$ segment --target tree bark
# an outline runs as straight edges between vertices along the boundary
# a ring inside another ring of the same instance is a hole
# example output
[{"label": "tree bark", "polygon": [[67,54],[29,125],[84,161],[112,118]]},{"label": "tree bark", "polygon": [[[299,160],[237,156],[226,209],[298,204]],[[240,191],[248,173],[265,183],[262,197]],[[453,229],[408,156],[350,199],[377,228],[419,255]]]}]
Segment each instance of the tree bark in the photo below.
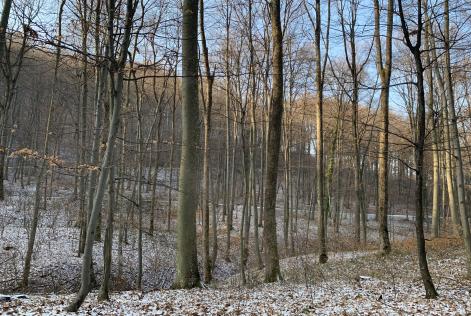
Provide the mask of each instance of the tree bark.
[{"label": "tree bark", "polygon": [[455,167],[457,189],[458,205],[459,212],[461,223],[461,227],[464,244],[467,257],[467,271],[468,277],[471,277],[471,233],[466,208],[466,202],[465,181],[464,177],[462,156],[459,136],[457,124],[457,119],[455,111],[455,101],[451,68],[450,45],[449,0],[444,0],[444,21],[445,25],[444,30],[445,66],[445,76],[448,104],[448,108],[451,132],[451,143]]},{"label": "tree bark", "polygon": [[113,236],[113,221],[114,213],[116,208],[115,199],[115,186],[114,181],[115,171],[115,167],[113,164],[110,169],[108,184],[108,206],[107,223],[104,242],[103,251],[104,264],[103,271],[103,278],[101,286],[98,295],[98,299],[108,301],[109,299],[110,284],[111,274],[112,254]]},{"label": "tree bark", "polygon": [[378,212],[380,243],[380,252],[384,254],[389,254],[391,250],[388,228],[388,175],[389,163],[388,159],[389,151],[389,95],[392,61],[392,41],[393,19],[394,0],[388,0],[387,15],[386,45],[385,54],[385,60],[383,64],[383,56],[380,31],[380,5],[378,0],[374,0],[375,18],[375,34],[376,56],[376,67],[381,79],[380,112],[381,117],[379,137],[378,172]]},{"label": "tree bark", "polygon": [[328,261],[327,248],[326,205],[325,184],[324,149],[324,121],[323,116],[324,90],[324,79],[328,50],[330,22],[330,1],[328,2],[327,13],[326,53],[324,55],[324,60],[322,60],[321,49],[321,0],[316,0],[315,5],[315,9],[316,15],[314,20],[308,11],[309,17],[314,28],[315,72],[315,82],[317,94],[316,97],[316,183],[317,205],[319,210],[318,229],[319,251],[319,263],[325,263]]},{"label": "tree bark", "polygon": [[182,58],[182,139],[179,184],[179,201],[177,219],[177,251],[175,288],[191,288],[199,285],[200,279],[198,269],[196,242],[196,212],[198,200],[199,140],[199,112],[198,89],[198,0],[183,0]]},{"label": "tree bark", "polygon": [[[443,143],[444,151],[443,155],[444,159],[446,185],[448,196],[448,206],[452,224],[453,234],[457,236],[461,235],[460,217],[459,216],[456,202],[457,194],[455,178],[453,176],[453,164],[451,156],[452,152],[451,135],[449,120],[449,102],[452,102],[447,97],[446,84],[439,67],[438,62],[435,62],[433,66],[438,88],[438,93],[440,96],[442,123],[444,131],[444,141]],[[438,61],[434,37],[430,36],[430,51],[432,56],[432,60]]]},{"label": "tree bark", "polygon": [[200,0],[200,6],[199,10],[200,16],[200,22],[201,38],[205,71],[206,83],[206,95],[204,107],[204,133],[203,178],[203,250],[204,279],[206,283],[210,283],[212,278],[212,264],[209,249],[209,217],[210,209],[209,205],[210,181],[209,158],[211,126],[211,115],[213,99],[213,88],[214,78],[211,72],[209,60],[209,55],[206,40],[204,10],[204,1]]},{"label": "tree bark", "polygon": [[232,225],[231,192],[231,144],[231,134],[230,111],[231,104],[230,87],[231,82],[230,71],[229,51],[230,47],[229,45],[230,37],[230,23],[231,13],[230,0],[226,0],[225,7],[226,5],[225,36],[225,70],[226,74],[225,87],[225,126],[226,130],[225,137],[225,181],[224,202],[223,219],[225,216],[226,224],[226,240],[225,261],[230,261],[229,255]]},{"label": "tree bark", "polygon": [[131,39],[131,32],[134,14],[137,6],[137,0],[126,0],[126,14],[124,24],[124,33],[118,60],[115,59],[114,34],[114,29],[116,0],[108,0],[108,37],[107,41],[108,49],[111,57],[110,74],[110,104],[112,111],[110,111],[110,123],[106,148],[101,166],[101,171],[92,210],[87,229],[85,247],[82,263],[81,282],[80,290],[67,308],[67,312],[76,312],[84,301],[90,290],[90,279],[92,263],[93,244],[95,237],[98,216],[101,211],[103,198],[108,179],[111,166],[111,160],[119,125],[119,119],[122,101],[124,74],[123,70],[125,66]]},{"label": "tree bark", "polygon": [[409,31],[402,7],[402,0],[398,0],[399,8],[399,13],[401,21],[401,26],[407,46],[413,55],[415,63],[417,90],[417,112],[416,116],[417,124],[415,139],[415,162],[416,174],[415,195],[416,217],[416,231],[417,247],[420,271],[427,298],[435,299],[438,295],[433,283],[428,267],[426,252],[423,224],[424,211],[423,207],[424,165],[425,120],[425,107],[424,84],[424,78],[423,76],[424,70],[421,58],[421,41],[423,24],[422,19],[422,5],[421,0],[417,0],[417,39],[416,44],[412,44],[410,38]]},{"label": "tree bark", "polygon": [[281,28],[280,13],[280,0],[271,0],[270,5],[273,43],[272,66],[272,96],[269,114],[268,130],[267,149],[267,165],[265,182],[264,220],[264,227],[263,234],[265,250],[265,282],[273,282],[281,277],[280,272],[277,241],[276,224],[276,202],[277,180],[280,145],[283,110],[283,36]]},{"label": "tree bark", "polygon": [[439,145],[439,137],[438,135],[439,121],[435,114],[434,103],[434,93],[433,68],[430,54],[432,35],[431,24],[427,14],[427,5],[428,1],[424,0],[424,4],[426,20],[425,23],[425,49],[427,50],[426,57],[426,62],[429,66],[426,73],[428,85],[428,98],[427,102],[429,113],[429,120],[432,130],[432,154],[433,158],[432,199],[432,216],[431,237],[435,238],[439,237],[440,227],[440,207],[439,203],[440,177],[440,168]]}]

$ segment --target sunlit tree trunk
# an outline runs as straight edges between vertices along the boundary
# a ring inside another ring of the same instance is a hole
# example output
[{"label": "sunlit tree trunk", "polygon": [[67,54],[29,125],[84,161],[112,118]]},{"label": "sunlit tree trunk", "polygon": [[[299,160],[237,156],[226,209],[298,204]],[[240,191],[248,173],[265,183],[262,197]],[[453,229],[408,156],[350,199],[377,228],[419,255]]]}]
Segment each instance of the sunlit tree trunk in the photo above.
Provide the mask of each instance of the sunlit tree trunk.
[{"label": "sunlit tree trunk", "polygon": [[456,236],[461,235],[461,230],[460,219],[456,202],[457,193],[455,180],[453,172],[453,164],[451,156],[452,152],[452,148],[450,132],[449,115],[449,108],[448,104],[452,100],[448,100],[445,81],[439,68],[435,42],[434,37],[430,36],[430,49],[432,60],[436,61],[433,66],[436,80],[441,108],[442,124],[444,132],[443,138],[444,136],[443,147],[444,151],[443,155],[444,165],[445,179],[448,196],[448,206],[452,224],[453,232]]},{"label": "sunlit tree trunk", "polygon": [[428,97],[427,102],[429,113],[429,123],[432,130],[432,155],[433,159],[432,198],[432,216],[431,237],[435,238],[439,237],[440,227],[440,207],[439,203],[440,187],[440,170],[439,147],[438,127],[439,129],[438,118],[435,114],[436,112],[434,106],[434,87],[433,68],[430,55],[432,30],[431,29],[431,24],[427,14],[427,1],[425,0],[424,3],[424,11],[426,19],[425,24],[425,49],[427,50],[426,55],[426,63],[431,66],[427,69],[426,73],[428,88]]},{"label": "sunlit tree trunk", "polygon": [[386,47],[383,57],[380,26],[380,7],[379,0],[374,0],[375,20],[376,69],[380,75],[381,82],[380,111],[381,118],[380,123],[378,165],[378,213],[380,248],[380,252],[386,254],[390,253],[391,247],[389,239],[388,224],[388,178],[389,162],[388,158],[389,152],[389,95],[392,61],[392,40],[393,20],[394,0],[388,0],[386,32]]},{"label": "sunlit tree trunk", "polygon": [[321,19],[322,13],[320,0],[315,0],[315,18],[308,12],[311,23],[314,28],[315,71],[316,99],[316,183],[317,207],[319,211],[318,228],[319,252],[319,263],[326,263],[328,259],[327,252],[326,202],[325,187],[324,145],[324,120],[323,116],[324,94],[324,81],[327,57],[329,48],[328,44],[330,24],[330,0],[327,4],[327,25],[325,37],[327,39],[326,43],[326,47],[323,60],[321,53],[321,30],[322,26]]},{"label": "sunlit tree trunk", "polygon": [[471,278],[471,235],[466,208],[466,201],[465,182],[461,149],[457,123],[457,119],[455,111],[455,99],[453,85],[453,80],[451,70],[450,41],[449,2],[448,0],[444,0],[444,30],[445,66],[445,76],[448,104],[449,120],[450,128],[451,148],[453,155],[455,166],[458,206],[461,223],[461,229],[467,257],[467,273]]}]

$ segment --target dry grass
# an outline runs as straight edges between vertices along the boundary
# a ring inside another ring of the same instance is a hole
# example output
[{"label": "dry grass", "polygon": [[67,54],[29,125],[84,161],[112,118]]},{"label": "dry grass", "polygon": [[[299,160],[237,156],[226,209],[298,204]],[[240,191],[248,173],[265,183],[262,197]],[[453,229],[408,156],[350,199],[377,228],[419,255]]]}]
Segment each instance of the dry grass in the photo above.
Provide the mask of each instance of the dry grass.
[{"label": "dry grass", "polygon": [[[420,276],[416,254],[416,247],[414,238],[393,243],[393,251],[387,256],[380,254],[371,249],[371,244],[365,247],[355,256],[339,260],[334,259],[323,265],[317,264],[317,256],[299,257],[292,266],[287,267],[284,271],[285,279],[294,282],[316,283],[335,280],[339,281],[358,282],[360,276],[366,276],[382,280],[392,284],[401,281],[420,281]],[[453,238],[438,238],[426,243],[430,270],[434,277],[451,277],[457,274],[463,277],[465,273],[463,246],[461,240]],[[450,266],[450,258],[464,262],[455,267]]]}]

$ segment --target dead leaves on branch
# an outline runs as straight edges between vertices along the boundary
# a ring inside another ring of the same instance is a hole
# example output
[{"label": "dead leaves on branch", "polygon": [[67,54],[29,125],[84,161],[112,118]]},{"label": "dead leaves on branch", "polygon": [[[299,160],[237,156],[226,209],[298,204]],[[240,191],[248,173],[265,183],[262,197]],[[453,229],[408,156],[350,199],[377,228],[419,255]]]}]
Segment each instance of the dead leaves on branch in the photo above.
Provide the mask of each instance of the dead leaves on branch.
[{"label": "dead leaves on branch", "polygon": [[29,148],[22,148],[13,152],[10,154],[10,158],[21,157],[24,159],[43,161],[47,162],[50,167],[57,167],[62,169],[75,170],[79,170],[77,171],[83,170],[91,172],[100,170],[101,169],[97,166],[86,164],[82,164],[77,166],[71,167],[66,165],[65,161],[61,159],[55,155],[43,155],[38,152],[33,150]]}]

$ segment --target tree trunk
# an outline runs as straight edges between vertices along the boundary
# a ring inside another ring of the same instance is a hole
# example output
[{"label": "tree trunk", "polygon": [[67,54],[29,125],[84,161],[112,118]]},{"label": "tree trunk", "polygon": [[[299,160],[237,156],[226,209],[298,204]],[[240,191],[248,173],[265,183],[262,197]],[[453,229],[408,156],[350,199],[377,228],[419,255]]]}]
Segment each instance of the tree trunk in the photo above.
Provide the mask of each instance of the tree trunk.
[{"label": "tree trunk", "polygon": [[231,202],[232,181],[231,172],[231,145],[235,147],[235,144],[231,144],[231,135],[230,112],[231,101],[230,92],[230,65],[229,61],[230,39],[230,17],[232,12],[230,9],[230,1],[226,0],[226,14],[225,29],[226,33],[225,60],[225,70],[226,74],[225,89],[225,110],[226,116],[225,125],[226,129],[225,156],[225,181],[224,204],[223,217],[226,216],[226,241],[225,260],[230,261],[229,253],[230,251],[230,245],[232,225],[232,214],[233,212]]},{"label": "tree trunk", "polygon": [[[89,93],[88,84],[88,38],[89,24],[90,20],[88,14],[88,0],[83,0],[80,14],[82,38],[81,49],[82,49],[81,70],[81,87],[79,111],[79,166],[85,166],[87,163],[86,158],[87,136],[87,125],[88,91]],[[90,215],[85,206],[86,192],[86,172],[85,168],[79,168],[79,203],[80,211],[85,217],[87,225]],[[81,243],[81,253],[85,244],[85,238],[82,238]],[[85,233],[81,236],[85,237]]]},{"label": "tree trunk", "polygon": [[285,123],[283,127],[284,132],[283,134],[283,138],[284,168],[284,199],[283,222],[283,239],[284,243],[285,251],[287,251],[289,247],[289,232],[290,210],[290,176],[289,163],[290,157],[289,150],[288,121],[289,120],[285,119]]},{"label": "tree trunk", "polygon": [[445,24],[444,31],[445,59],[445,63],[446,67],[445,72],[446,90],[447,88],[448,109],[450,122],[451,149],[453,153],[452,157],[454,157],[457,189],[458,206],[461,223],[461,229],[467,257],[467,271],[468,277],[471,277],[471,233],[466,208],[466,202],[465,181],[464,177],[462,156],[459,136],[457,124],[457,119],[455,111],[455,104],[452,75],[451,70],[450,43],[449,8],[449,0],[444,0],[444,20]]},{"label": "tree trunk", "polygon": [[7,48],[6,41],[6,35],[8,27],[9,18],[13,1],[14,0],[4,0],[3,3],[3,7],[0,22],[0,61],[3,63],[5,56]]},{"label": "tree trunk", "polygon": [[[33,213],[29,235],[22,278],[22,287],[27,289],[29,282],[29,278],[34,247],[40,212],[41,195],[44,175],[47,176],[48,160],[49,136],[50,127],[51,128],[56,99],[57,91],[58,72],[61,55],[61,48],[62,22],[62,18],[65,0],[62,0],[59,6],[58,17],[58,34],[57,32],[58,43],[56,53],[54,73],[51,96],[48,111],[44,140],[43,155],[40,169],[38,175],[37,173],[36,182],[34,204]],[[45,200],[46,202],[46,196],[44,196]],[[2,173],[1,168],[0,173]]]},{"label": "tree trunk", "polygon": [[119,125],[119,119],[122,101],[124,73],[123,71],[126,63],[128,50],[131,38],[131,32],[135,10],[137,6],[137,0],[127,0],[126,5],[126,14],[124,22],[124,33],[122,36],[123,42],[122,42],[118,60],[115,60],[115,52],[114,43],[115,39],[114,32],[115,12],[116,4],[115,0],[109,0],[108,5],[108,35],[107,44],[109,48],[108,50],[111,57],[110,74],[110,101],[111,113],[110,123],[106,148],[101,166],[101,171],[92,210],[87,229],[85,247],[82,263],[81,282],[80,290],[67,308],[67,312],[76,312],[83,302],[90,291],[90,279],[92,263],[93,245],[95,237],[98,216],[101,211],[103,197],[109,176],[111,165],[111,160]]},{"label": "tree trunk", "polygon": [[203,244],[204,252],[203,250],[204,279],[206,283],[210,283],[212,278],[212,264],[209,252],[209,215],[210,211],[209,202],[210,180],[209,160],[211,125],[211,115],[213,99],[213,85],[214,79],[210,69],[208,47],[207,48],[204,20],[204,4],[203,0],[200,0],[200,25],[202,46],[206,81],[206,98],[203,98],[205,111],[204,124],[204,144],[203,167]]},{"label": "tree trunk", "polygon": [[115,167],[113,164],[110,168],[109,180],[108,181],[108,205],[107,224],[106,228],[104,244],[103,249],[103,262],[104,260],[103,278],[101,286],[99,291],[98,298],[100,300],[104,300],[108,301],[109,297],[111,272],[112,256],[113,234],[113,218],[116,207],[115,202],[115,186],[114,181],[115,171]]},{"label": "tree trunk", "polygon": [[198,269],[196,242],[196,227],[195,218],[198,200],[199,139],[198,64],[198,0],[183,0],[182,58],[182,139],[179,184],[179,201],[177,219],[177,251],[175,288],[191,288],[199,285],[200,279]]},{"label": "tree trunk", "polygon": [[[440,179],[439,143],[438,128],[439,128],[438,119],[435,115],[434,102],[434,92],[433,71],[433,67],[431,66],[427,68],[427,80],[429,89],[428,92],[428,99],[429,121],[431,125],[433,138],[432,143],[433,169],[432,209],[432,216],[431,237],[435,238],[439,237],[440,227],[440,208],[439,201]],[[430,21],[425,11],[426,18],[425,27],[426,27],[425,34],[425,49],[427,50],[426,57],[426,64],[432,65],[430,54],[432,37]],[[425,10],[427,10],[427,1],[424,1]]]},{"label": "tree trunk", "polygon": [[275,282],[280,276],[280,270],[277,244],[276,221],[276,201],[277,181],[278,167],[283,110],[283,37],[281,28],[280,13],[280,0],[273,0],[270,2],[271,8],[271,17],[273,44],[272,64],[272,98],[269,113],[267,148],[267,169],[265,181],[264,221],[264,227],[263,234],[265,250],[265,282]]},{"label": "tree trunk", "polygon": [[[90,164],[93,168],[98,166],[100,155],[100,150],[101,128],[103,124],[103,102],[105,97],[107,84],[107,76],[106,69],[103,65],[96,68],[95,89],[95,119]],[[91,214],[93,206],[93,202],[98,174],[98,170],[92,169],[89,173],[88,200],[87,214]],[[95,37],[95,48],[96,52],[101,51],[100,44],[100,34],[99,27],[101,20],[101,2],[97,1],[95,12],[95,26],[96,30]],[[100,229],[97,229],[97,233],[96,238],[98,242],[101,238],[99,234]],[[99,61],[103,64],[103,59]],[[104,55],[109,54],[105,51]]]},{"label": "tree trunk", "polygon": [[137,204],[138,212],[138,265],[137,286],[138,290],[142,290],[143,264],[143,222],[143,200],[142,193],[143,171],[143,160],[144,146],[143,142],[142,121],[141,107],[142,101],[142,94],[140,97],[136,86],[136,92],[138,95],[138,101],[136,102],[137,120],[138,157],[138,174],[137,178],[138,186],[138,200]]},{"label": "tree trunk", "polygon": [[[325,61],[322,64],[321,47],[321,5],[320,0],[316,0],[315,5],[316,16],[313,24],[315,27],[315,73],[315,81],[317,93],[316,98],[316,183],[317,205],[319,210],[318,229],[319,251],[319,263],[326,263],[328,259],[327,252],[327,231],[326,222],[325,177],[324,154],[324,135],[323,104],[324,100],[323,96]],[[330,1],[328,4],[328,19],[330,22]]]},{"label": "tree trunk", "polygon": [[[453,234],[457,236],[461,234],[460,220],[456,203],[456,197],[457,195],[455,179],[453,176],[453,164],[451,156],[452,152],[452,146],[451,142],[449,118],[449,108],[448,104],[452,100],[448,100],[445,81],[440,71],[438,63],[436,61],[433,66],[437,83],[438,91],[440,98],[442,118],[442,123],[444,131],[444,140],[443,144],[444,150],[445,173],[446,179],[446,184],[448,195],[448,205],[452,223]],[[430,36],[430,48],[432,60],[438,61],[436,50],[434,37]]]},{"label": "tree trunk", "polygon": [[[6,63],[5,58],[7,51],[6,34],[7,32],[10,13],[13,0],[3,0],[3,8],[1,17],[0,22],[0,63],[2,64]],[[0,146],[0,201],[4,200],[4,179],[3,166],[5,157],[5,148]],[[0,137],[1,145],[3,145],[3,129],[4,127],[2,123],[2,131]],[[6,113],[2,113],[2,117],[6,115]],[[6,112],[3,109],[2,112]]]},{"label": "tree trunk", "polygon": [[381,79],[380,111],[381,119],[381,125],[379,135],[378,173],[378,208],[380,244],[380,253],[389,254],[391,250],[388,228],[388,176],[389,164],[388,160],[389,150],[389,90],[391,73],[392,59],[392,37],[394,0],[388,0],[386,42],[385,60],[383,64],[383,54],[381,45],[380,28],[380,8],[379,1],[375,0],[374,4],[375,10],[375,33],[376,55],[376,67]]},{"label": "tree trunk", "polygon": [[417,0],[417,23],[418,27],[417,34],[417,41],[414,46],[411,42],[408,27],[404,15],[402,7],[402,0],[398,0],[400,21],[406,44],[413,55],[415,63],[416,78],[417,86],[417,112],[416,116],[417,124],[415,142],[415,162],[416,174],[415,195],[416,217],[416,237],[420,271],[423,283],[426,293],[426,298],[434,299],[438,296],[431,277],[428,267],[425,245],[425,241],[423,225],[423,196],[424,174],[424,153],[425,131],[425,107],[424,84],[424,80],[423,76],[424,70],[421,58],[421,39],[423,23],[422,20],[422,7],[421,0]]}]

